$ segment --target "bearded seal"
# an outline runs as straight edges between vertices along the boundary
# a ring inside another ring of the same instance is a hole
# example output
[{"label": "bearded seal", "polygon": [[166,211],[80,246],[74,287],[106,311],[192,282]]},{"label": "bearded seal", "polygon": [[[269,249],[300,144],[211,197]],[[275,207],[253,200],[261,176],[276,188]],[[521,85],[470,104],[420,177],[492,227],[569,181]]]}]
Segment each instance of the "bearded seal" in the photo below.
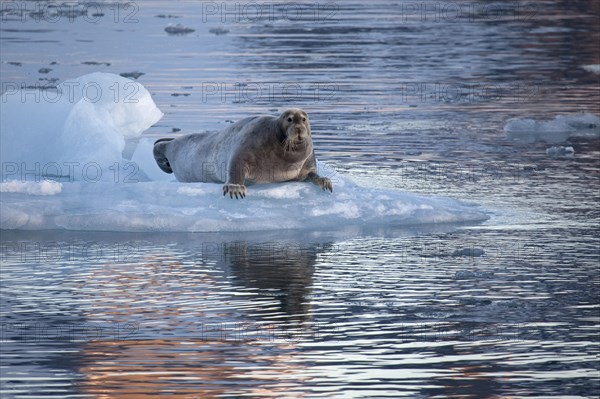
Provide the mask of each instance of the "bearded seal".
[{"label": "bearded seal", "polygon": [[318,176],[308,116],[302,109],[290,109],[283,112],[279,117],[267,116],[256,116],[243,119],[219,132],[187,135],[176,138],[158,139],[154,145],[153,154],[158,165],[165,173],[173,173],[179,182],[208,182],[225,183],[223,187],[223,195],[229,194],[231,198],[244,198],[246,194],[246,184],[292,181],[309,181],[319,186],[324,190],[334,191],[330,179]]}]

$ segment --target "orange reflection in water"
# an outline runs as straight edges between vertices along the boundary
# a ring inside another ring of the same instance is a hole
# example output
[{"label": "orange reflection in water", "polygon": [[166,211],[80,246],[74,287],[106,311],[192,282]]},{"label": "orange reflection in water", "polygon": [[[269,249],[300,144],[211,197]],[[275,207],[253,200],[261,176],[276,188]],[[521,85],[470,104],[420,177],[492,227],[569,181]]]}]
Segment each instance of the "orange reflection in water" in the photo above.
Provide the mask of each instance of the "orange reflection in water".
[{"label": "orange reflection in water", "polygon": [[175,339],[162,340],[135,340],[116,342],[96,341],[86,345],[83,353],[86,364],[81,366],[79,371],[87,377],[78,387],[82,394],[96,395],[97,398],[127,398],[140,399],[153,398],[159,393],[179,398],[216,398],[225,395],[238,395],[246,397],[304,397],[301,392],[294,394],[290,391],[301,385],[297,379],[292,355],[281,351],[276,354],[259,350],[261,348],[214,341],[183,341]]},{"label": "orange reflection in water", "polygon": [[90,312],[86,316],[90,322],[110,321],[136,327],[107,339],[93,340],[85,343],[78,355],[78,371],[85,376],[78,386],[80,393],[98,398],[124,398],[143,399],[165,394],[179,398],[208,398],[240,396],[249,397],[303,397],[300,378],[297,373],[299,365],[294,359],[295,343],[262,334],[258,337],[236,337],[235,332],[226,332],[225,336],[203,335],[203,323],[228,314],[227,308],[236,305],[217,298],[223,283],[209,273],[201,271],[203,265],[187,266],[176,256],[147,256],[142,262],[135,264],[108,264],[86,276],[80,290],[87,292]]}]

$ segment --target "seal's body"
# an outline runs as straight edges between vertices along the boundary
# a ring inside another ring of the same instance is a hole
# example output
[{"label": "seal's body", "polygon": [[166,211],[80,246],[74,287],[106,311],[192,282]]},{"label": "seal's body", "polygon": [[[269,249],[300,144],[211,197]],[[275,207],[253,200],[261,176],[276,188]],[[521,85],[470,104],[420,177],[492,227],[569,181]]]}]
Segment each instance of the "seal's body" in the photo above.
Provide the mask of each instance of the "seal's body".
[{"label": "seal's body", "polygon": [[310,181],[325,189],[332,191],[331,180],[317,176],[315,159],[308,116],[303,110],[291,109],[284,112],[277,118],[270,116],[261,116],[245,118],[233,124],[220,132],[188,135],[172,139],[161,139],[156,142],[154,148],[154,156],[160,168],[167,173],[174,173],[177,180],[184,182],[213,182],[224,183],[223,192],[231,197],[246,197],[246,184],[291,181]]}]

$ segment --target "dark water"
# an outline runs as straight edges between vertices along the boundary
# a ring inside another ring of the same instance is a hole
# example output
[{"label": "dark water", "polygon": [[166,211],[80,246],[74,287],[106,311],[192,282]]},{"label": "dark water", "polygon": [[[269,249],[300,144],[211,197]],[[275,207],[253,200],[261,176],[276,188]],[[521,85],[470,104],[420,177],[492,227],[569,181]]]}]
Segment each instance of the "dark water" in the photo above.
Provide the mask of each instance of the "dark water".
[{"label": "dark water", "polygon": [[[135,234],[2,231],[1,389],[3,398],[55,397],[144,398],[159,395],[186,398],[342,397],[587,398],[600,396],[599,201],[600,140],[596,137],[572,137],[564,144],[575,147],[573,157],[549,157],[545,141],[523,145],[508,140],[502,128],[510,117],[551,119],[558,114],[600,113],[600,78],[581,66],[600,63],[600,3],[591,1],[461,2],[461,12],[450,2],[229,3],[223,17],[220,3],[188,1],[172,2],[100,3],[69,14],[52,2],[2,2],[1,81],[44,86],[95,71],[145,73],[137,80],[147,87],[166,116],[146,134],[158,136],[179,128],[181,133],[218,129],[243,116],[300,106],[310,113],[318,156],[364,185],[459,198],[483,204],[492,218],[476,226],[422,226],[400,229],[335,228],[328,231],[300,231],[251,234]],[[196,29],[187,35],[169,35],[163,30],[170,22]]]}]

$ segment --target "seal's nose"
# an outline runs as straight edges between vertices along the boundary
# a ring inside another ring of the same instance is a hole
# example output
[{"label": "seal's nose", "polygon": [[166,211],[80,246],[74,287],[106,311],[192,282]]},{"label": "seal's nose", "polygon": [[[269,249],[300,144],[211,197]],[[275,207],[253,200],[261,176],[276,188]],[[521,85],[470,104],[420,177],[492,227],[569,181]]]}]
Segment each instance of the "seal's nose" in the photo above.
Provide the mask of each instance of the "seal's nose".
[{"label": "seal's nose", "polygon": [[295,133],[297,137],[299,140],[303,140],[307,138],[308,136],[306,129],[300,128],[296,128],[295,131]]}]

